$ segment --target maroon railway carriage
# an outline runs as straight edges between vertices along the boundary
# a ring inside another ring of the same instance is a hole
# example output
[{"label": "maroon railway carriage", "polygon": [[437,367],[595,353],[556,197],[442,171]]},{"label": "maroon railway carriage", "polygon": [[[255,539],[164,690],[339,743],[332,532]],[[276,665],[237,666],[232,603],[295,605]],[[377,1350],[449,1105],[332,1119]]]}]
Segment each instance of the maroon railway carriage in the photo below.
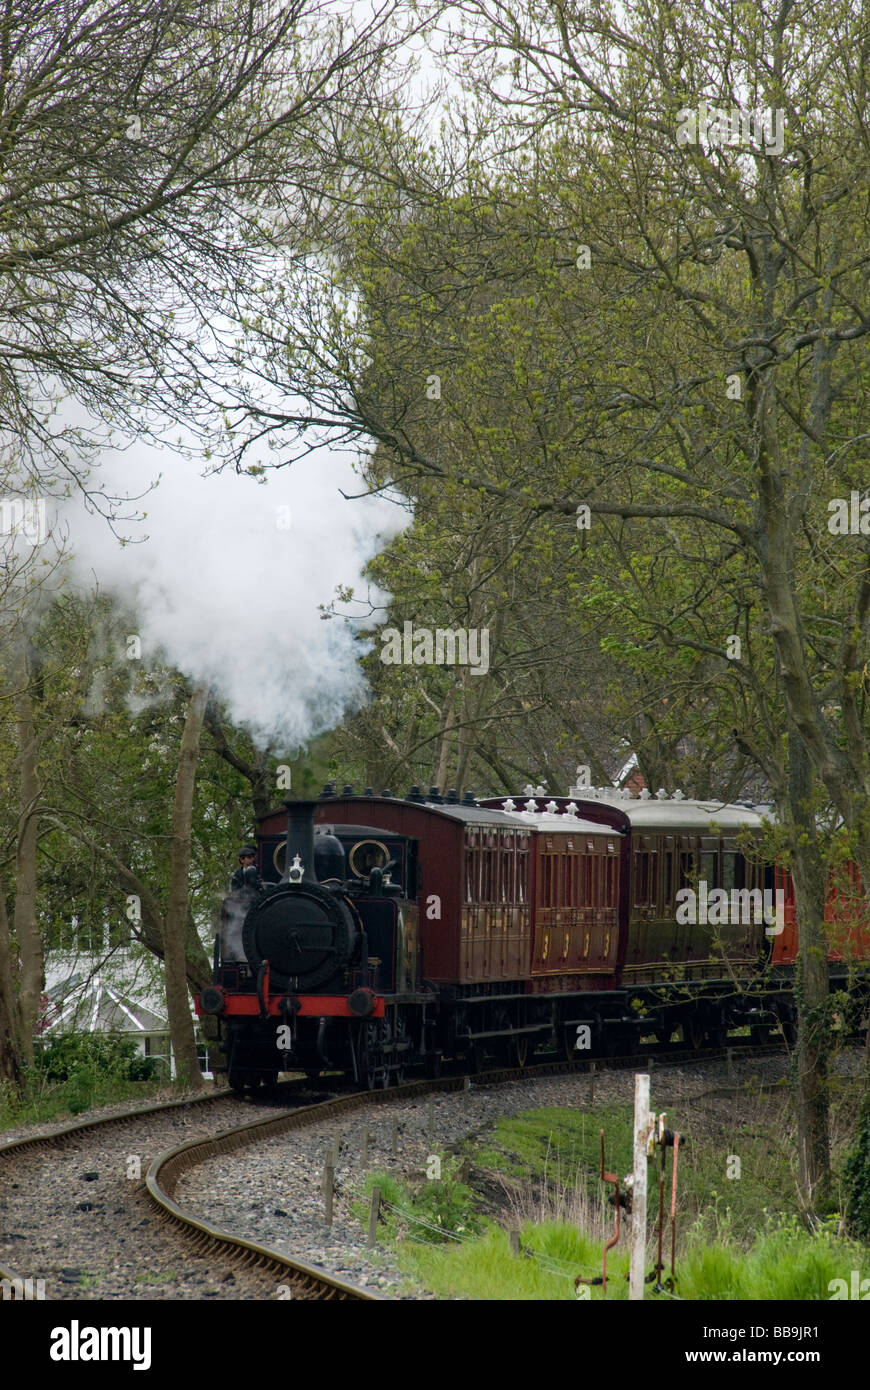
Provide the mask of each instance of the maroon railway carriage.
[{"label": "maroon railway carriage", "polygon": [[[623,833],[625,850],[620,891],[620,926],[623,944],[618,980],[625,1002],[619,1046],[630,1047],[632,1036],[654,1033],[665,1043],[678,1028],[694,1047],[721,1045],[729,1029],[749,1025],[759,1037],[780,1026],[793,1035],[794,1009],[789,981],[773,978],[768,965],[775,936],[765,929],[763,892],[773,885],[773,872],[751,850],[751,840],[761,832],[762,818],[753,808],[667,795],[628,797],[616,789],[590,790],[586,796],[550,798],[542,812],[544,798],[486,799],[481,805],[514,809],[524,805],[523,817],[530,825],[558,827],[560,822],[578,816],[588,823],[613,826]],[[738,895],[740,910],[713,924],[702,911],[695,916],[679,911],[680,891],[702,884],[708,894],[721,889]]]}]

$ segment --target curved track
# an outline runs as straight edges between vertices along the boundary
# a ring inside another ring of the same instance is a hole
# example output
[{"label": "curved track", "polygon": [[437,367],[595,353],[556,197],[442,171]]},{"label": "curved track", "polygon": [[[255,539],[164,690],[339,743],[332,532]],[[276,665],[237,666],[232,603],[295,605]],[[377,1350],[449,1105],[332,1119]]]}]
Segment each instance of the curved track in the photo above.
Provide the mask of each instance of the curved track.
[{"label": "curved track", "polygon": [[[723,1058],[730,1049],[736,1054],[767,1055],[781,1051],[782,1044],[759,1047],[744,1046],[694,1051],[648,1048],[643,1054],[617,1058],[544,1062],[528,1067],[502,1068],[474,1074],[411,1082],[385,1090],[354,1092],[256,1119],[211,1136],[189,1139],[157,1156],[149,1166],[145,1180],[148,1198],[159,1217],[188,1239],[197,1254],[219,1252],[241,1267],[276,1275],[286,1287],[285,1297],[304,1300],[369,1300],[382,1301],[382,1297],[273,1249],[247,1240],[188,1213],[174,1199],[175,1188],[182,1175],[207,1160],[316,1123],[393,1100],[410,1099],[432,1093],[458,1091],[470,1085],[496,1085],[516,1080],[588,1071],[593,1064],[608,1068],[642,1068],[648,1059],[658,1066],[696,1064]],[[168,1110],[214,1103],[233,1098],[230,1091],[222,1090],[208,1095],[161,1103],[69,1125],[42,1135],[29,1136],[0,1147],[0,1161],[11,1155],[40,1148],[58,1148],[82,1134],[104,1126],[119,1125]],[[13,1271],[0,1266],[0,1279],[21,1280]],[[280,1090],[285,1093],[303,1090],[303,1084],[287,1082]]]}]

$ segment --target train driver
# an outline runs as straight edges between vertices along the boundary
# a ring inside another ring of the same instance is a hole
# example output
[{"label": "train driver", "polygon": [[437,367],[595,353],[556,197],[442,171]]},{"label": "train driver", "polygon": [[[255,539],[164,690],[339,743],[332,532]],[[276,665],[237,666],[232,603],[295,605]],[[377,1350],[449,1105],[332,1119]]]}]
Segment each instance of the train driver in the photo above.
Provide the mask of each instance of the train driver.
[{"label": "train driver", "polygon": [[255,866],[257,854],[256,848],[248,844],[242,846],[239,852],[239,867],[232,875],[231,885],[233,890],[248,889],[259,891],[262,887],[262,882]]}]

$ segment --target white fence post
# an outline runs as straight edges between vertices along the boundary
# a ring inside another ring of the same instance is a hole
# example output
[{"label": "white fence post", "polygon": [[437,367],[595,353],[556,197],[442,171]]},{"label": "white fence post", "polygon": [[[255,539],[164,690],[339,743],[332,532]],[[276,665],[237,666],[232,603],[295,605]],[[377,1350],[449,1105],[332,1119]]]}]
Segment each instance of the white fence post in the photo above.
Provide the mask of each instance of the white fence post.
[{"label": "white fence post", "polygon": [[634,1128],[631,1249],[630,1256],[630,1300],[644,1300],[647,1187],[647,1168],[650,1125],[649,1097],[650,1093],[650,1074],[638,1073],[635,1078]]}]

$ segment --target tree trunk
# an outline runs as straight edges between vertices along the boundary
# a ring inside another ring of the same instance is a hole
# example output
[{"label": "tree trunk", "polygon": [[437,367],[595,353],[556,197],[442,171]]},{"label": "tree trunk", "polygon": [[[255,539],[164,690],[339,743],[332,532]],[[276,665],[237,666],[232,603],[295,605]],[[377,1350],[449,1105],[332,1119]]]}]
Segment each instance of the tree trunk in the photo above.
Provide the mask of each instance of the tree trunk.
[{"label": "tree trunk", "polygon": [[17,1088],[21,1085],[23,1061],[21,1042],[20,1012],[15,985],[16,970],[13,966],[12,951],[5,892],[0,881],[0,1079],[11,1083]]},{"label": "tree trunk", "polygon": [[45,984],[43,946],[36,909],[38,822],[37,808],[41,794],[37,763],[38,745],[30,687],[30,673],[24,639],[20,637],[14,673],[14,703],[19,749],[19,810],[15,873],[14,932],[21,964],[19,999],[21,1049],[25,1060],[30,1063],[33,1058],[33,1040]]},{"label": "tree trunk", "polygon": [[830,1006],[824,912],[826,889],[826,866],[820,849],[815,824],[810,761],[801,735],[792,727],[789,739],[789,816],[796,832],[792,874],[795,890],[795,907],[799,933],[796,990],[798,1017],[798,1038],[795,1056],[795,1096],[798,1130],[799,1179],[802,1196],[809,1212],[824,1210],[830,1196],[830,1160],[828,1064],[831,1043]]},{"label": "tree trunk", "polygon": [[449,761],[453,740],[454,718],[454,711],[456,692],[456,683],[452,682],[442,708],[441,737],[433,771],[432,784],[438,786],[443,792],[447,786],[449,771]]},{"label": "tree trunk", "polygon": [[201,685],[194,688],[189,702],[180,748],[173,815],[169,903],[164,919],[164,954],[167,1008],[178,1081],[197,1089],[203,1085],[195,1041],[194,1025],[191,1018],[187,985],[186,943],[188,922],[192,811],[201,734],[209,687]]}]

